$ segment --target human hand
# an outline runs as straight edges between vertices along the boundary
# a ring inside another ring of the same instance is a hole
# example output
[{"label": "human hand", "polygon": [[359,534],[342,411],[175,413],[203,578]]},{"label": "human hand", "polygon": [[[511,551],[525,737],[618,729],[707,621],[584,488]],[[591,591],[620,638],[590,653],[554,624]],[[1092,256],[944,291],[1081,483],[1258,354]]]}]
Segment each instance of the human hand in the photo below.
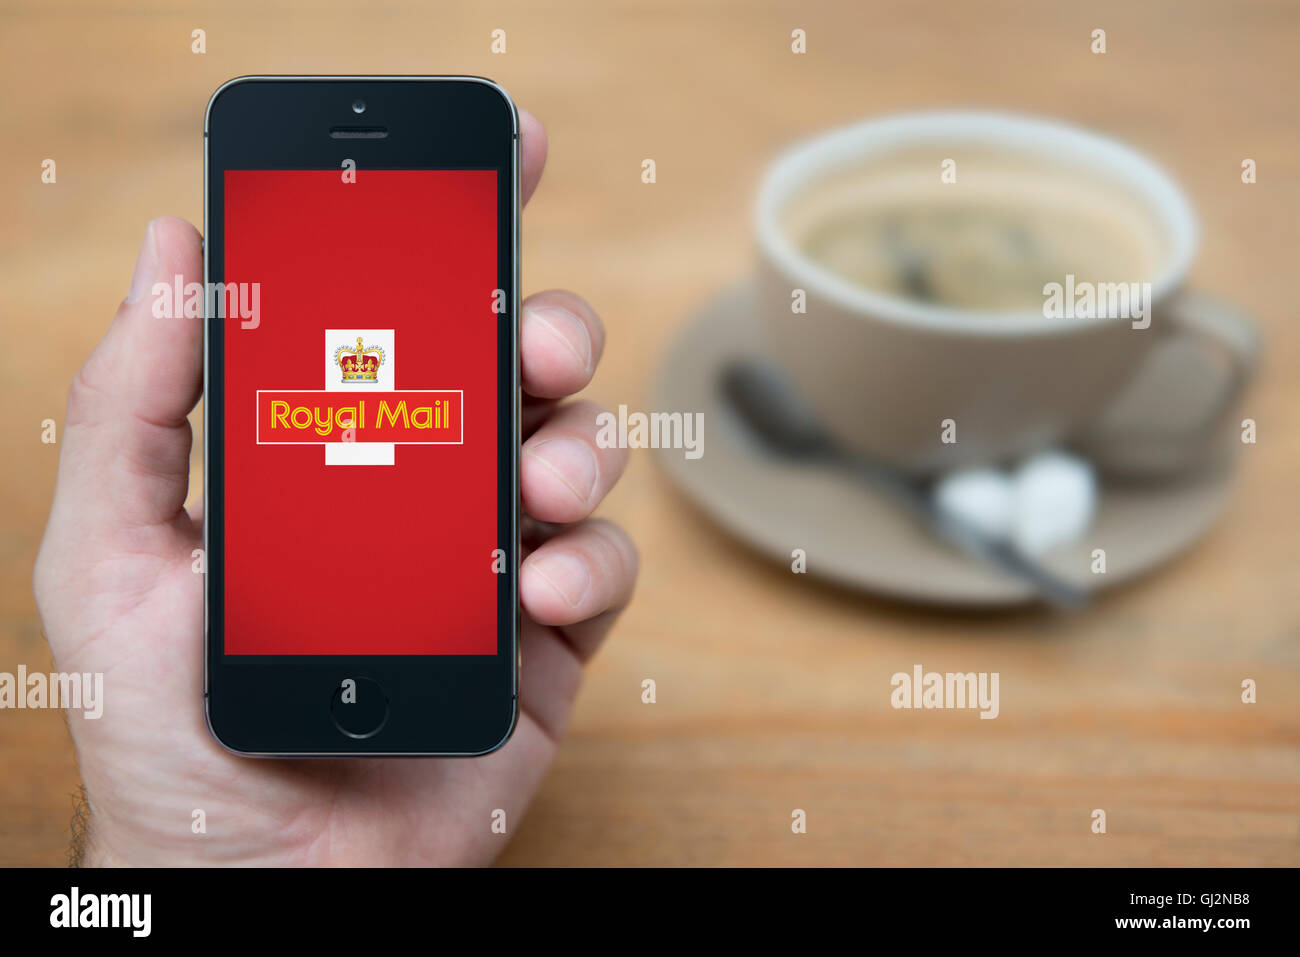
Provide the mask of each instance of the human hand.
[{"label": "human hand", "polygon": [[[202,282],[201,238],[189,223],[167,216],[149,224],[129,292],[102,340],[80,370],[70,388],[54,502],[33,574],[38,607],[59,671],[103,673],[106,703],[102,718],[68,714],[90,812],[84,861],[91,864],[459,865],[488,863],[502,848],[504,839],[490,830],[492,809],[502,808],[515,827],[558,747],[586,662],[630,597],[637,571],[637,551],[618,526],[588,517],[623,472],[627,451],[596,446],[596,407],[588,402],[558,403],[588,384],[603,350],[604,327],[589,306],[572,292],[538,292],[524,301],[520,325],[523,401],[521,475],[523,533],[520,716],[514,735],[500,751],[475,759],[348,759],[292,761],[241,758],[221,748],[207,731],[203,709],[203,584],[190,555],[202,542],[200,508],[185,509],[192,437],[187,418],[202,391],[202,320],[154,318],[147,293],[155,282]],[[537,119],[520,110],[524,202],[533,193],[546,160],[546,134]],[[204,811],[206,834],[191,833],[194,810]]]}]

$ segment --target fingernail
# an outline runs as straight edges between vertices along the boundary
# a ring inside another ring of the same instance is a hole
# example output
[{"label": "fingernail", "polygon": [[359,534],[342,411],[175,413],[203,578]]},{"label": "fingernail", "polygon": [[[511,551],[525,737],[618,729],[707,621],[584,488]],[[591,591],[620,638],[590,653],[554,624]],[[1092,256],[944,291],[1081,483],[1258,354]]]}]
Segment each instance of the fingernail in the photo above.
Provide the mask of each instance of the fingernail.
[{"label": "fingernail", "polygon": [[149,222],[138,256],[126,301],[128,303],[134,303],[142,299],[150,289],[157,272],[158,260],[154,232],[154,221]]},{"label": "fingernail", "polygon": [[530,561],[531,568],[543,577],[570,607],[576,607],[585,597],[591,586],[591,576],[587,562],[567,552],[543,553]]},{"label": "fingernail", "polygon": [[587,442],[570,438],[556,438],[542,441],[530,447],[527,453],[546,467],[585,504],[590,500],[596,483],[598,468],[595,452]]},{"label": "fingernail", "polygon": [[530,310],[530,315],[544,325],[552,334],[556,336],[575,357],[585,373],[589,375],[592,370],[592,343],[586,324],[575,314],[559,307],[544,307]]}]

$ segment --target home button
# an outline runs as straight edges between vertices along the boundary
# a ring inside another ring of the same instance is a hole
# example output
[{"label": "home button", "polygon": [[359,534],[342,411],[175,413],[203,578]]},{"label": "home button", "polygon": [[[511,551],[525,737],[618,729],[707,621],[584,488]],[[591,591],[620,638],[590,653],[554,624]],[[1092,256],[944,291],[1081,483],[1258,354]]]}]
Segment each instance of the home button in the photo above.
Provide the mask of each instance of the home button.
[{"label": "home button", "polygon": [[377,682],[364,678],[348,678],[342,680],[334,691],[331,701],[331,714],[334,724],[343,734],[356,739],[370,738],[384,727],[389,715],[388,699]]}]

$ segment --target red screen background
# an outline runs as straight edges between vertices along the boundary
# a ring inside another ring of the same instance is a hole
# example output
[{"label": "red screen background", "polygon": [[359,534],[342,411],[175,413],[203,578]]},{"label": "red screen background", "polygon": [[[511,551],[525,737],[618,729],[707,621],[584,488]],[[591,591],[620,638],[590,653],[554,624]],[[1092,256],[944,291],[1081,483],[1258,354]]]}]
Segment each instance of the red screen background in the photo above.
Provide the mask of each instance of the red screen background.
[{"label": "red screen background", "polygon": [[[225,650],[227,654],[495,654],[497,647],[497,575],[492,573],[492,552],[497,546],[497,316],[490,307],[497,280],[497,175],[495,171],[361,171],[346,185],[339,171],[226,171],[225,176],[225,281],[261,283],[260,326],[244,330],[237,318],[224,320],[225,384]],[[392,466],[326,465],[323,445],[256,445],[257,389],[324,389],[325,329],[394,329],[398,389],[463,389],[463,445],[397,445]]]}]

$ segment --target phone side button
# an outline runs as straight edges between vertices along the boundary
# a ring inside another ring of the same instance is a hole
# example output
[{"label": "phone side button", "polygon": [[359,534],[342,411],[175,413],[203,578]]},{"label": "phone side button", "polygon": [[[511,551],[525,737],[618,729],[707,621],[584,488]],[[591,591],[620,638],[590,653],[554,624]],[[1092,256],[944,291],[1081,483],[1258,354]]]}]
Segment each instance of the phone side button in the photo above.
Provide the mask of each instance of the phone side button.
[{"label": "phone side button", "polygon": [[378,682],[364,678],[349,679],[343,680],[333,693],[330,705],[331,718],[340,732],[354,739],[365,739],[377,734],[385,725],[389,716],[388,700]]}]

